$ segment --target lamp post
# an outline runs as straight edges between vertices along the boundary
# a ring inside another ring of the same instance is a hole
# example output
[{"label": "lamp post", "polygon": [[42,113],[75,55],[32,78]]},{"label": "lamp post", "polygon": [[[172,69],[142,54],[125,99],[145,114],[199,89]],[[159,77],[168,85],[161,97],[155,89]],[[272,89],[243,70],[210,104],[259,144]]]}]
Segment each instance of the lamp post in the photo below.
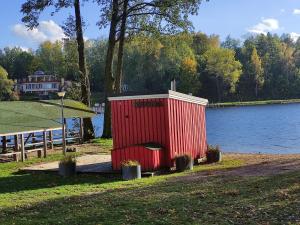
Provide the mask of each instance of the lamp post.
[{"label": "lamp post", "polygon": [[58,95],[61,99],[61,113],[62,129],[62,140],[63,154],[66,155],[66,143],[65,130],[64,115],[64,104],[63,100],[65,95],[65,92],[63,91],[57,93]]}]

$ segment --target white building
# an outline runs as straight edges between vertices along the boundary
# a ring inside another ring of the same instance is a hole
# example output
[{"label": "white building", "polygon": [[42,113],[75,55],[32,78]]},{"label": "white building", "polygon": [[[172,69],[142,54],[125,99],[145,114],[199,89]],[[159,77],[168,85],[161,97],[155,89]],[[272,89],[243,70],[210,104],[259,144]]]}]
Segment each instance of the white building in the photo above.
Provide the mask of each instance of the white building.
[{"label": "white building", "polygon": [[22,93],[28,93],[35,94],[40,96],[44,96],[49,94],[50,93],[55,93],[59,91],[63,84],[64,85],[65,85],[63,79],[59,80],[55,75],[47,75],[42,71],[36,71],[33,75],[29,75],[27,79],[19,80],[18,79],[17,85],[17,89]]}]

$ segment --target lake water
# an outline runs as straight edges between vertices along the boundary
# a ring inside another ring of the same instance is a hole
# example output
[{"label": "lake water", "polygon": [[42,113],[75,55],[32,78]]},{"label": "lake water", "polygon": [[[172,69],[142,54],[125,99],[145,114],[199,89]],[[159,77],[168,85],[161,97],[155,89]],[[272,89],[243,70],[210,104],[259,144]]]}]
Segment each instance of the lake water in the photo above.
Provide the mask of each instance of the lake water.
[{"label": "lake water", "polygon": [[[243,107],[234,107],[211,109],[207,109],[206,113],[207,125],[207,133],[208,143],[214,145],[219,145],[223,151],[231,152],[254,153],[270,153],[277,154],[300,153],[300,104],[286,104],[284,105],[245,106]],[[93,120],[95,127],[97,136],[101,136],[103,121],[103,115],[98,115]]]},{"label": "lake water", "polygon": [[300,153],[300,104],[287,104],[283,105],[246,106],[242,107],[234,107],[214,109],[207,109],[207,129],[208,143],[216,145],[217,143],[224,151],[253,153],[276,153],[274,154]]}]

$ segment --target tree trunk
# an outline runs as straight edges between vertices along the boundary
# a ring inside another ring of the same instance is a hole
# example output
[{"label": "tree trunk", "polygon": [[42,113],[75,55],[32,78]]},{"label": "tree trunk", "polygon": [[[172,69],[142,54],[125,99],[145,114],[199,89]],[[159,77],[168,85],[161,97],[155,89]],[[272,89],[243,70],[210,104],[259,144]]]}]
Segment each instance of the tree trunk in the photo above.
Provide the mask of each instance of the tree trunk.
[{"label": "tree trunk", "polygon": [[118,59],[117,66],[115,82],[115,87],[116,93],[121,93],[122,91],[123,65],[124,46],[125,42],[126,28],[127,14],[128,0],[124,0],[123,5],[123,13],[122,11],[123,17],[122,15],[121,29],[119,39]]},{"label": "tree trunk", "polygon": [[[90,107],[90,95],[91,97],[90,89],[90,85],[89,78],[86,67],[85,55],[84,48],[84,42],[82,26],[82,22],[80,8],[80,0],[75,0],[74,3],[76,22],[76,36],[77,42],[78,56],[79,70],[80,74],[81,96],[81,101],[85,104]],[[84,141],[89,140],[95,138],[93,125],[92,122],[91,118],[84,118]]]},{"label": "tree trunk", "polygon": [[221,88],[220,81],[219,77],[216,77],[216,84],[218,99],[219,104],[221,101]]},{"label": "tree trunk", "polygon": [[113,61],[113,56],[116,43],[116,32],[118,21],[118,0],[113,0],[113,5],[111,21],[109,36],[107,54],[106,58],[105,71],[104,89],[105,93],[105,107],[104,120],[104,124],[102,138],[110,138],[112,137],[111,126],[111,108],[109,103],[108,98],[113,92],[114,88],[114,80],[112,71]]},{"label": "tree trunk", "polygon": [[257,101],[258,93],[258,83],[256,81],[255,86],[255,95]]}]

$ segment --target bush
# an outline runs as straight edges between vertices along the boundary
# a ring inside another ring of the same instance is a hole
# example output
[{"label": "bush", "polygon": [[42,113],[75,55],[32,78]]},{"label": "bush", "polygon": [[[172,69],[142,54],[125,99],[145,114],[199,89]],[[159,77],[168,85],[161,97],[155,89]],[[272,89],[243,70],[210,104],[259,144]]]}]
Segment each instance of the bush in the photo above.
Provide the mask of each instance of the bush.
[{"label": "bush", "polygon": [[208,145],[208,149],[206,154],[207,158],[207,162],[210,163],[212,163],[221,161],[221,151],[218,145],[216,146]]},{"label": "bush", "polygon": [[182,155],[180,155],[175,157],[176,166],[176,170],[179,172],[186,171],[184,170],[189,170],[193,169],[193,161],[191,156],[186,154]]},{"label": "bush", "polygon": [[76,160],[75,155],[66,155],[68,156],[64,156],[64,157],[61,161],[60,159],[59,168],[59,173],[61,176],[68,177],[74,176],[76,173]]},{"label": "bush", "polygon": [[60,164],[75,164],[76,163],[76,159],[75,155],[66,155],[68,156],[64,156],[60,161]]},{"label": "bush", "polygon": [[133,160],[125,160],[127,161],[123,161],[121,164],[122,166],[127,167],[135,166],[139,166],[141,164],[137,161]]}]

